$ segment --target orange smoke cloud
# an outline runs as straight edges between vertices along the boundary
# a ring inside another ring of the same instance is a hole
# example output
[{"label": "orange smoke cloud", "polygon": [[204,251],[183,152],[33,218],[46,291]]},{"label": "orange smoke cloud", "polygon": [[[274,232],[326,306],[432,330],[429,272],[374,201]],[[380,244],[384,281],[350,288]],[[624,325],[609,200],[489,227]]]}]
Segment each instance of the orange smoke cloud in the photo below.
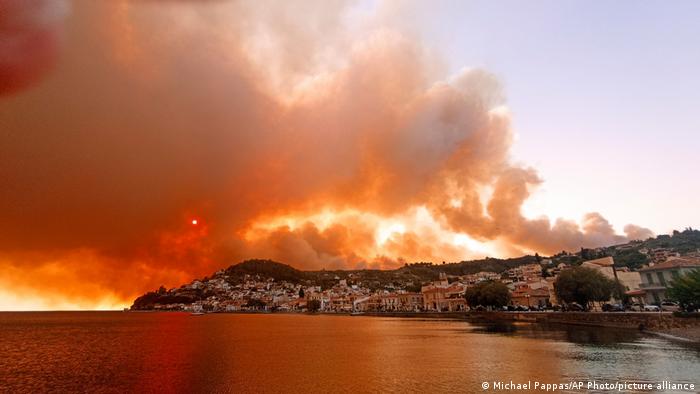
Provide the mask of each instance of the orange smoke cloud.
[{"label": "orange smoke cloud", "polygon": [[0,95],[8,94],[31,85],[51,68],[56,61],[61,33],[61,22],[68,9],[67,3],[63,0],[0,0]]},{"label": "orange smoke cloud", "polygon": [[[512,135],[508,113],[498,81],[486,71],[469,69],[445,79],[439,59],[415,40],[379,24],[353,20],[353,7],[341,2],[304,2],[305,11],[286,4],[210,2],[192,3],[78,2],[66,22],[66,45],[60,64],[42,85],[0,102],[0,178],[6,186],[0,196],[0,284],[18,294],[31,293],[72,300],[79,305],[119,302],[162,283],[172,286],[244,258],[273,258],[303,268],[391,268],[410,260],[442,261],[537,251],[541,253],[624,241],[601,215],[589,213],[581,226],[573,221],[524,218],[520,208],[541,180],[533,169],[512,164],[509,157]],[[630,238],[647,235],[648,229],[627,227]]]}]

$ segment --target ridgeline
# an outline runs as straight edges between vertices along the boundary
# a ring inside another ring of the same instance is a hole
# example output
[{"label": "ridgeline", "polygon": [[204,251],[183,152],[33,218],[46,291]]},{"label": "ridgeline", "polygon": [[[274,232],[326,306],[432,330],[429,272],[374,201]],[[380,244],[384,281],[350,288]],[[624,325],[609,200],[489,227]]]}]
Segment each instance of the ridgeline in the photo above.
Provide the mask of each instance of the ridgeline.
[{"label": "ridgeline", "polygon": [[[247,260],[228,267],[200,280],[204,282],[214,279],[223,280],[233,286],[243,283],[247,277],[270,279],[308,286],[319,286],[323,289],[330,288],[340,280],[346,280],[348,285],[357,284],[372,290],[385,289],[401,289],[415,292],[420,291],[421,285],[437,279],[441,272],[454,277],[485,271],[499,273],[527,264],[538,263],[551,267],[563,263],[567,265],[578,265],[583,261],[612,255],[617,266],[636,269],[649,262],[649,251],[661,248],[684,254],[700,250],[700,231],[689,228],[683,231],[674,231],[672,235],[662,235],[642,241],[632,241],[626,244],[590,249],[583,248],[575,253],[562,252],[547,258],[529,255],[506,259],[488,258],[477,260],[438,264],[423,262],[408,264],[393,270],[378,270],[374,269],[302,271],[289,265],[269,260]],[[155,304],[187,304],[216,295],[207,289],[183,285],[176,291],[169,291],[162,286],[158,290],[147,293],[137,298],[131,308],[135,310],[148,309]]]}]

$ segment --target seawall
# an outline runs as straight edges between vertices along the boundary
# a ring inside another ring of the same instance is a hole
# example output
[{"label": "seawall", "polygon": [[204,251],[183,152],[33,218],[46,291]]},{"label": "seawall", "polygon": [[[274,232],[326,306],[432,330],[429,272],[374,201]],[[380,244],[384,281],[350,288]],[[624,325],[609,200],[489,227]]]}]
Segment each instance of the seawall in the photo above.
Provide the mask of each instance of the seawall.
[{"label": "seawall", "polygon": [[470,312],[468,318],[490,321],[517,321],[558,324],[568,324],[594,326],[630,329],[636,329],[648,331],[666,331],[674,329],[680,329],[700,327],[700,318],[686,318],[676,317],[669,313],[644,313],[626,312],[622,313],[588,312]]}]

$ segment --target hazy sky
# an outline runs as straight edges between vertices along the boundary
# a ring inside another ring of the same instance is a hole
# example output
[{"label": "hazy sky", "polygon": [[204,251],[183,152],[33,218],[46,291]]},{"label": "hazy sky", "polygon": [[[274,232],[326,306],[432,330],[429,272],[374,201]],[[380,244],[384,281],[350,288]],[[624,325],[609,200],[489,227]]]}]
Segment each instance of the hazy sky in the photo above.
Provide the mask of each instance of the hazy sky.
[{"label": "hazy sky", "polygon": [[525,214],[578,219],[587,211],[598,210],[619,230],[626,223],[634,222],[660,233],[700,224],[700,210],[697,203],[700,192],[700,119],[697,108],[700,96],[700,1],[620,1],[612,2],[566,1],[440,1],[417,7],[404,15],[419,27],[426,40],[447,56],[451,70],[455,72],[464,66],[485,68],[496,74],[504,85],[517,138],[513,151],[514,158],[536,168],[545,182],[524,206]]}]

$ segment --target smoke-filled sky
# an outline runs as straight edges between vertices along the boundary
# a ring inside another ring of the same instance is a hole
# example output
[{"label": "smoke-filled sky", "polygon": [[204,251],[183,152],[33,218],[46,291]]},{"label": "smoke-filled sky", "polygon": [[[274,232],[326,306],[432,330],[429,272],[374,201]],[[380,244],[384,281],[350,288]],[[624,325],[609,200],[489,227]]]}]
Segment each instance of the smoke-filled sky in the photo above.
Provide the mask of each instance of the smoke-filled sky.
[{"label": "smoke-filled sky", "polygon": [[[311,1],[288,2],[154,1],[65,2],[57,0],[0,0],[0,309],[103,308],[128,305],[134,296],[163,284],[172,287],[246,258],[271,258],[303,269],[392,268],[414,261],[455,261],[486,256],[505,257],[537,252],[541,254],[618,243],[649,236],[685,225],[656,213],[659,195],[681,204],[673,208],[692,211],[691,200],[666,188],[664,173],[686,185],[694,182],[698,159],[664,150],[664,141],[648,152],[639,148],[639,138],[674,138],[675,125],[698,128],[685,103],[674,104],[657,85],[666,75],[640,72],[633,64],[598,53],[596,24],[570,25],[556,18],[579,18],[582,14],[551,11],[557,3],[520,12],[518,3],[496,9],[481,3],[442,3]],[[626,89],[634,83],[656,90],[661,119],[630,107],[639,89]],[[591,46],[589,64],[566,71],[581,43]],[[596,61],[633,71],[616,83],[616,74],[604,76]],[[687,141],[697,142],[697,134],[687,131]],[[656,120],[641,125],[635,116]],[[658,162],[665,172],[648,171]],[[555,25],[542,27],[537,18]],[[627,207],[621,216],[615,207]]]}]

